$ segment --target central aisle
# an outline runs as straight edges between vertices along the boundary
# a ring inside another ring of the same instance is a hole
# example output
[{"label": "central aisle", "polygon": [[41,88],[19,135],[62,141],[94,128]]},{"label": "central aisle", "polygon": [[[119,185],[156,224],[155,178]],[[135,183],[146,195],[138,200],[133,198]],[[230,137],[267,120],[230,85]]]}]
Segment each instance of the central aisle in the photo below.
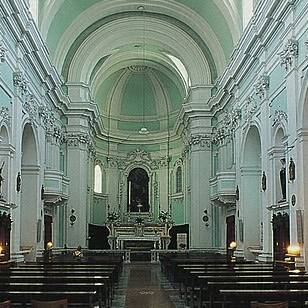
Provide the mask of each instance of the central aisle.
[{"label": "central aisle", "polygon": [[123,274],[119,284],[115,300],[112,306],[119,308],[125,307],[126,308],[184,308],[185,306],[179,298],[178,295],[178,290],[174,290],[166,279],[162,276],[160,266],[144,262],[138,262],[124,266]]}]

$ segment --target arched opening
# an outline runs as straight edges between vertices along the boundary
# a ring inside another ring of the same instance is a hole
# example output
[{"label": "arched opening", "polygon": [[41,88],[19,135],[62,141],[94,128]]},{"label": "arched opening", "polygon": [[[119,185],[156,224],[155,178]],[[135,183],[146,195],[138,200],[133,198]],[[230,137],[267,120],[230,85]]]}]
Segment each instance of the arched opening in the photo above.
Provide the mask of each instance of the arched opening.
[{"label": "arched opening", "polygon": [[136,168],[131,170],[128,177],[128,187],[127,185],[128,192],[127,197],[128,195],[127,202],[127,210],[133,212],[149,212],[149,177],[147,173],[144,169],[140,168]]},{"label": "arched opening", "polygon": [[176,171],[176,193],[178,193],[182,192],[182,170],[181,166],[178,166],[177,170]]},{"label": "arched opening", "polygon": [[[244,146],[244,152],[241,170],[241,193],[240,200],[242,212],[243,226],[243,235],[238,237],[243,239],[244,256],[248,259],[254,259],[255,257],[250,251],[251,248],[260,248],[261,228],[261,191],[260,187],[261,173],[261,141],[259,132],[257,127],[253,126],[249,129]],[[251,232],[251,226],[254,226],[254,232]]]},{"label": "arched opening", "polygon": [[285,202],[287,197],[286,194],[286,165],[285,150],[285,146],[283,143],[285,138],[285,134],[282,128],[280,127],[277,131],[275,137],[275,146],[274,165],[273,170],[274,168],[274,183],[275,199],[276,203]]},{"label": "arched opening", "polygon": [[[23,131],[22,138],[22,147],[21,170],[22,185],[21,188],[20,215],[21,219],[20,226],[20,240],[21,250],[27,249],[31,249],[32,253],[28,257],[33,260],[36,256],[36,244],[42,241],[42,218],[39,210],[40,194],[39,172],[37,148],[34,133],[30,124],[26,124]],[[32,225],[32,229],[28,227]]]},{"label": "arched opening", "polygon": [[102,169],[100,165],[95,165],[94,172],[94,192],[97,193],[102,193]]}]

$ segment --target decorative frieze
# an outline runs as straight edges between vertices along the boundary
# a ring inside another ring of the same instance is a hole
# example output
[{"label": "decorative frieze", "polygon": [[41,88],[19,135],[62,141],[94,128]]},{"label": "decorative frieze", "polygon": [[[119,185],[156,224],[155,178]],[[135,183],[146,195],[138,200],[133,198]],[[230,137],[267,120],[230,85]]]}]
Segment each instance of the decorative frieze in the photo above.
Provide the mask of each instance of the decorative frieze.
[{"label": "decorative frieze", "polygon": [[285,112],[281,110],[275,110],[275,115],[274,113],[273,121],[272,125],[273,127],[280,123],[281,124],[287,121],[288,117],[286,113],[287,112]]},{"label": "decorative frieze", "polygon": [[4,63],[6,59],[6,56],[7,50],[3,44],[2,40],[1,42],[0,40],[0,63]]},{"label": "decorative frieze", "polygon": [[136,163],[146,164],[147,165],[153,170],[168,166],[168,162],[171,160],[166,156],[164,156],[160,158],[156,159],[152,159],[150,153],[144,150],[137,149],[133,151],[129,153],[128,152],[126,159],[124,159],[117,157],[109,157],[108,160],[108,166],[111,168],[118,168],[122,170],[126,169],[129,165]]},{"label": "decorative frieze", "polygon": [[26,78],[24,77],[22,72],[18,71],[13,73],[13,83],[14,87],[15,87],[20,90],[21,94],[24,95],[28,94],[28,82]]},{"label": "decorative frieze", "polygon": [[211,136],[207,134],[194,134],[189,137],[189,144],[190,146],[194,146],[198,145],[201,149],[210,149],[211,147]]},{"label": "decorative frieze", "polygon": [[4,123],[9,124],[10,118],[9,114],[9,110],[8,107],[3,107],[3,105],[0,109],[0,126]]},{"label": "decorative frieze", "polygon": [[287,72],[293,65],[295,58],[297,58],[298,57],[299,49],[298,41],[292,38],[287,41],[284,47],[283,52],[282,50],[279,54],[280,58],[280,65],[284,67]]},{"label": "decorative frieze", "polygon": [[77,147],[81,145],[85,145],[87,148],[90,154],[92,154],[94,157],[96,152],[95,148],[95,144],[92,139],[90,135],[87,133],[79,133],[71,132],[65,134],[65,139],[68,146],[70,146]]},{"label": "decorative frieze", "polygon": [[265,98],[266,94],[266,92],[269,88],[269,76],[265,75],[261,75],[263,76],[260,76],[255,85],[255,87],[254,85],[256,95],[261,99]]}]

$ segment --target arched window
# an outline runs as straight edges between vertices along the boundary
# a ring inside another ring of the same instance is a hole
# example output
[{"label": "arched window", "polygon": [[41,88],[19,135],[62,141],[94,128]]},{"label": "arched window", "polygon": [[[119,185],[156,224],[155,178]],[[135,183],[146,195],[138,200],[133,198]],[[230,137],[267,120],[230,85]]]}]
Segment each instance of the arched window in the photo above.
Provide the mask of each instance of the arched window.
[{"label": "arched window", "polygon": [[181,166],[179,166],[176,171],[176,193],[182,192],[182,170]]},{"label": "arched window", "polygon": [[97,193],[102,193],[102,170],[100,165],[95,165],[94,172],[94,192]]}]

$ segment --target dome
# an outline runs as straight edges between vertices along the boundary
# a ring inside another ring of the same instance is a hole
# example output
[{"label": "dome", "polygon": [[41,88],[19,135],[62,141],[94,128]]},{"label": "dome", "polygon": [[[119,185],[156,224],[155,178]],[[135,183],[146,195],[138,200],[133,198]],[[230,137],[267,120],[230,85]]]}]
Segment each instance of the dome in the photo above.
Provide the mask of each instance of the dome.
[{"label": "dome", "polygon": [[173,127],[185,96],[185,88],[178,76],[170,71],[165,72],[154,67],[143,65],[132,65],[114,72],[103,81],[96,93],[95,100],[99,107],[102,115],[105,128],[117,132],[123,132],[132,134],[137,133],[143,128],[147,128],[148,132],[155,133],[164,132]]}]

